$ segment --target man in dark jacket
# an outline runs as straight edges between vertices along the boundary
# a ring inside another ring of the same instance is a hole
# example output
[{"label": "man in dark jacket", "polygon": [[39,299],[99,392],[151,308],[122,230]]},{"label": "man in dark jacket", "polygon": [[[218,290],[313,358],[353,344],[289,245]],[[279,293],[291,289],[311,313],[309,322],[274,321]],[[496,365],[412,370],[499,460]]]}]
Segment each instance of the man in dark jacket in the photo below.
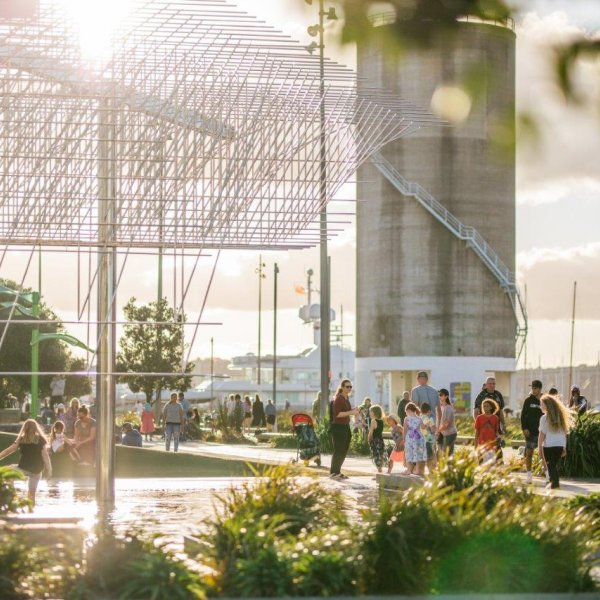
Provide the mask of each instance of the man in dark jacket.
[{"label": "man in dark jacket", "polygon": [[404,391],[403,398],[399,401],[397,411],[398,416],[400,420],[400,425],[402,426],[404,422],[406,415],[405,406],[409,403],[410,399],[410,395],[408,391]]},{"label": "man in dark jacket", "polygon": [[533,380],[531,384],[531,394],[525,399],[521,414],[521,425],[525,440],[525,458],[527,474],[527,482],[531,484],[532,478],[532,461],[534,450],[538,446],[539,428],[539,424],[542,413],[540,399],[542,395],[542,382],[539,380]]},{"label": "man in dark jacket", "polygon": [[580,394],[580,389],[578,385],[573,385],[571,388],[571,397],[569,403],[569,407],[576,410],[579,416],[583,415],[587,411],[588,405],[586,398]]}]

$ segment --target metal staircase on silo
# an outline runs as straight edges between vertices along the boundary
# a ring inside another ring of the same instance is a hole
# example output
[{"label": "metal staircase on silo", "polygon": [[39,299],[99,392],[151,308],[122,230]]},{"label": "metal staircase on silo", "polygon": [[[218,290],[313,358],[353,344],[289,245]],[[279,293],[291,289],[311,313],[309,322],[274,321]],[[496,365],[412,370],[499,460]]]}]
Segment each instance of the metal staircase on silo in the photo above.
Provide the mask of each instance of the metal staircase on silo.
[{"label": "metal staircase on silo", "polygon": [[464,224],[419,184],[407,181],[390,162],[385,159],[381,153],[377,152],[372,155],[371,160],[376,167],[389,182],[403,195],[413,197],[435,218],[458,238],[467,244],[494,275],[509,298],[514,312],[517,324],[516,342],[517,360],[518,360],[525,344],[528,328],[527,313],[517,285],[515,275],[505,264],[475,228]]}]

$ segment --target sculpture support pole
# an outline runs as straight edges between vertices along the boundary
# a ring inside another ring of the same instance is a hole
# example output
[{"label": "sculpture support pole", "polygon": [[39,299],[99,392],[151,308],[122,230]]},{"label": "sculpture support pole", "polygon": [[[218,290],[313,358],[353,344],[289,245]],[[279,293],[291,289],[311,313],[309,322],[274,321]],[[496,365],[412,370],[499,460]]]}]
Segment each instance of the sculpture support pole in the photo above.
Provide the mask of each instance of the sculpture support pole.
[{"label": "sculpture support pole", "polygon": [[98,189],[99,230],[98,279],[98,333],[96,403],[97,409],[96,464],[96,498],[100,507],[109,509],[114,505],[115,495],[114,482],[115,448],[114,440],[115,396],[116,313],[115,309],[116,267],[115,226],[116,213],[115,206],[115,126],[113,120],[112,102],[110,98],[105,98],[100,101],[98,138],[99,142]]}]

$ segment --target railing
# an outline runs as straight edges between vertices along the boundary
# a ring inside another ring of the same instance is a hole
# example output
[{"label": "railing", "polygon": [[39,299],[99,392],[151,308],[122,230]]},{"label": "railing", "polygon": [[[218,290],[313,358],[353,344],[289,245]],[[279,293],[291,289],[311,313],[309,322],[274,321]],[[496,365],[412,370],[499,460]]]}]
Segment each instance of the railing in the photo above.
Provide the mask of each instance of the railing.
[{"label": "railing", "polygon": [[[460,17],[457,20],[461,22],[467,22],[492,25],[508,29],[515,30],[515,22],[513,18],[509,17],[505,19],[485,19],[471,15]],[[398,13],[395,11],[383,11],[369,16],[369,21],[373,27],[378,27],[392,24],[399,20]]]},{"label": "railing", "polygon": [[404,195],[413,197],[433,216],[457,237],[466,242],[484,264],[494,275],[502,288],[508,295],[514,312],[517,324],[517,361],[524,346],[528,328],[526,311],[522,301],[514,274],[475,228],[464,224],[426,190],[421,185],[407,181],[390,162],[378,152],[372,155],[371,159],[375,166],[398,191]]}]

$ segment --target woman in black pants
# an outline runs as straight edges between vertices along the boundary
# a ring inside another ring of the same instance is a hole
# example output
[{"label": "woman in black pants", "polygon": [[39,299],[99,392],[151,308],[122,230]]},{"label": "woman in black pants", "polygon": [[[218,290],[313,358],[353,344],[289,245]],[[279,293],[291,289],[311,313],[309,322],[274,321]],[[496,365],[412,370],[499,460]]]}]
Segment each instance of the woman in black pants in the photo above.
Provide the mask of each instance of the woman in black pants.
[{"label": "woman in black pants", "polygon": [[561,457],[567,456],[567,436],[573,424],[573,418],[570,410],[563,405],[556,397],[546,394],[541,397],[540,402],[543,414],[539,423],[538,451],[546,466],[550,481],[546,487],[553,489],[559,489],[559,465]]},{"label": "woman in black pants", "polygon": [[333,402],[331,408],[330,421],[331,419],[330,431],[333,441],[333,453],[331,461],[330,474],[330,478],[338,480],[343,479],[348,479],[346,475],[341,474],[341,468],[347,454],[351,440],[350,417],[359,413],[359,408],[352,408],[350,404],[349,397],[352,391],[352,384],[350,380],[344,378],[338,388]]}]

